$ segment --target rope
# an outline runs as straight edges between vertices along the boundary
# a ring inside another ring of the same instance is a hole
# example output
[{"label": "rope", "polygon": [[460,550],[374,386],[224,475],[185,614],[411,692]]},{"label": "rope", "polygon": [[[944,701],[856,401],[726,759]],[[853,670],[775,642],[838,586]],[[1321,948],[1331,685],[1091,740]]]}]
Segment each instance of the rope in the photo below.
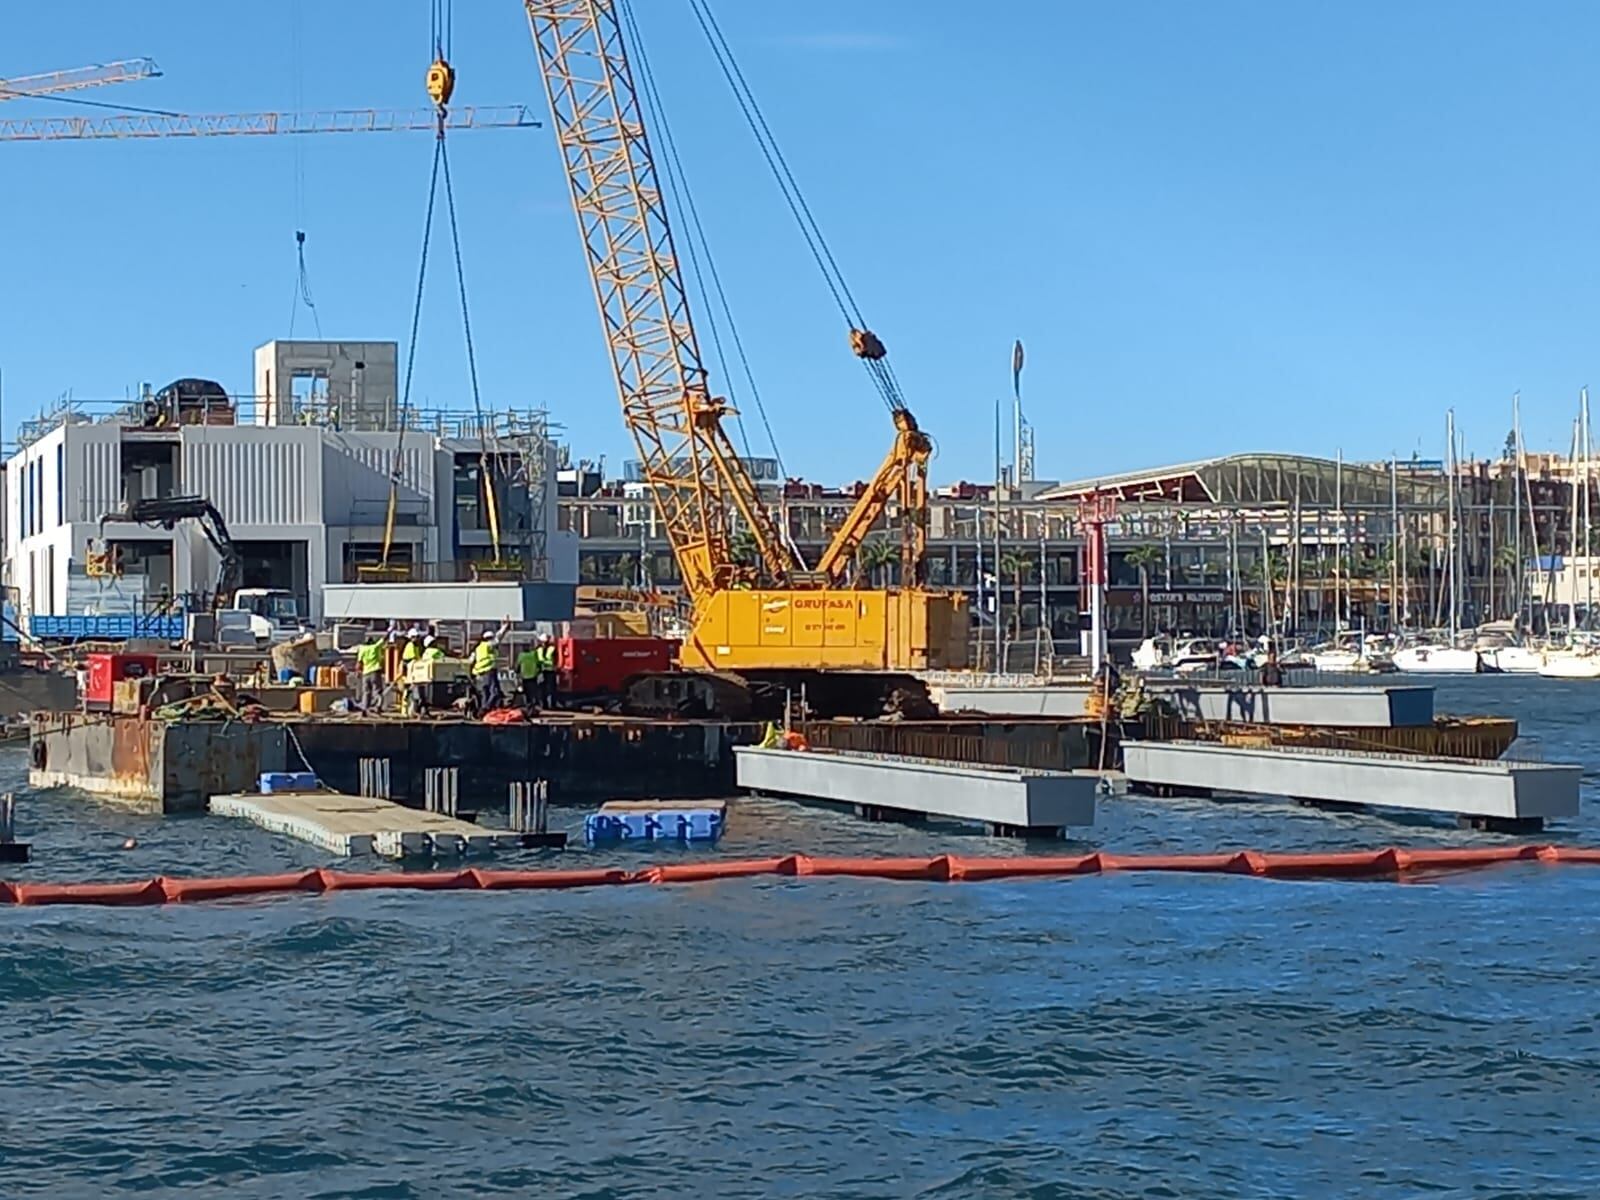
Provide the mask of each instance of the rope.
[{"label": "rope", "polygon": [[[679,206],[690,220],[690,236],[686,239],[692,275],[707,308],[712,339],[721,377],[728,381],[730,396],[734,390],[716,316],[700,265],[700,253],[704,254],[708,274],[740,366],[769,445],[783,475],[788,475],[716,264],[677,147],[670,123],[656,85],[652,67],[628,0],[621,0],[618,6],[631,47],[630,61],[637,63],[644,88],[645,99],[666,150],[667,182],[675,201],[682,196]],[[737,422],[746,457],[752,457],[745,423],[742,418]]]},{"label": "rope", "polygon": [[441,133],[437,143],[438,157],[443,163],[443,172],[448,215],[461,308],[465,344],[475,413],[481,430],[484,425],[474,347],[468,311],[468,302],[450,168],[441,123]]},{"label": "rope", "polygon": [[[690,6],[772,174],[843,317],[853,330],[869,328],[829,245],[714,15],[705,0],[689,0]],[[884,360],[862,358],[887,408],[892,412],[906,407],[892,371]]]},{"label": "rope", "polygon": [[291,317],[289,323],[289,338],[293,339],[296,319],[299,307],[302,302],[312,316],[318,339],[323,338],[319,315],[310,293],[308,274],[305,259],[305,247],[306,235],[303,230],[296,230],[298,269],[297,283],[291,309]]},{"label": "rope", "polygon": [[417,286],[415,296],[401,404],[402,412],[407,408],[412,384],[414,363],[426,275],[440,163],[443,151],[443,122],[441,118],[432,167],[423,235]]}]

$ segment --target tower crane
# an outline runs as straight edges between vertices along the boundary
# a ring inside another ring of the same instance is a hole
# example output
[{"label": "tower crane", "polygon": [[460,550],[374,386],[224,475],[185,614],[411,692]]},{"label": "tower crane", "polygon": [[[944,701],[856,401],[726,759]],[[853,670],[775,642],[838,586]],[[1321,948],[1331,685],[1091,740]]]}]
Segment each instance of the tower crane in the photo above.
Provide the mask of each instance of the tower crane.
[{"label": "tower crane", "polygon": [[[679,654],[683,667],[737,678],[757,693],[804,689],[814,710],[835,715],[876,715],[888,707],[922,708],[927,705],[927,689],[913,671],[966,666],[970,623],[963,595],[924,588],[913,569],[897,588],[869,589],[847,587],[846,567],[865,533],[895,495],[926,512],[924,471],[931,446],[903,404],[896,404],[897,445],[824,558],[825,570],[809,571],[781,535],[722,425],[730,407],[710,389],[619,14],[619,0],[524,0],[624,415],[693,606],[692,626]],[[865,329],[851,330],[857,353],[891,392],[881,343]],[[736,564],[730,551],[734,515],[746,525],[756,546],[759,571]],[[921,562],[915,530],[903,545],[908,568]]]},{"label": "tower crane", "polygon": [[151,58],[138,58],[7,79],[0,78],[0,101],[47,97],[63,93],[159,76],[162,72]]},{"label": "tower crane", "polygon": [[[434,108],[413,110],[361,109],[308,112],[266,112],[227,114],[181,114],[141,113],[92,118],[57,116],[0,120],[0,141],[15,142],[186,137],[296,135],[343,133],[434,132],[438,124]],[[451,130],[494,128],[530,128],[538,125],[523,105],[452,108],[446,126]]]}]

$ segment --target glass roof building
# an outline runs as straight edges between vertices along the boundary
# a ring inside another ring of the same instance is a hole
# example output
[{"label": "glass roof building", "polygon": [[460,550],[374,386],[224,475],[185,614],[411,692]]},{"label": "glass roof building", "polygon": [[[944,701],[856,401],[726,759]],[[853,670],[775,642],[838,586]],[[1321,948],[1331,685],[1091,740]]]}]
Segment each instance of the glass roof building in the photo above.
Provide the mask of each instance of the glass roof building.
[{"label": "glass roof building", "polygon": [[1362,465],[1287,454],[1247,453],[1066,483],[1047,488],[1036,497],[1040,502],[1069,501],[1094,495],[1114,494],[1122,504],[1145,504],[1221,509],[1389,509],[1393,503],[1406,510],[1445,508],[1448,501],[1446,476],[1438,462],[1404,461],[1391,466]]}]

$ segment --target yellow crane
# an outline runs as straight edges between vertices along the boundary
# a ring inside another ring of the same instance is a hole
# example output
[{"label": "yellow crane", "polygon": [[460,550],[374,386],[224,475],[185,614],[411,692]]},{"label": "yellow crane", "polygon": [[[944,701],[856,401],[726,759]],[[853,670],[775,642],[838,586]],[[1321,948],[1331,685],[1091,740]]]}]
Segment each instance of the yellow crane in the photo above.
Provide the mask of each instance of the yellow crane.
[{"label": "yellow crane", "polygon": [[[713,393],[704,367],[616,0],[524,0],[624,414],[692,605],[692,625],[679,656],[684,668],[730,674],[762,691],[805,689],[817,711],[875,716],[888,705],[925,706],[927,690],[912,672],[967,665],[970,621],[964,595],[925,588],[919,578],[926,496],[922,473],[931,447],[904,405],[896,406],[897,446],[826,554],[826,571],[807,570],[780,532],[722,426],[729,405]],[[895,495],[911,507],[903,550],[906,575],[899,587],[873,589],[844,586],[855,547]],[[759,567],[740,565],[731,553],[735,515],[754,539]],[[868,330],[852,329],[855,352],[878,371],[884,348]]]}]

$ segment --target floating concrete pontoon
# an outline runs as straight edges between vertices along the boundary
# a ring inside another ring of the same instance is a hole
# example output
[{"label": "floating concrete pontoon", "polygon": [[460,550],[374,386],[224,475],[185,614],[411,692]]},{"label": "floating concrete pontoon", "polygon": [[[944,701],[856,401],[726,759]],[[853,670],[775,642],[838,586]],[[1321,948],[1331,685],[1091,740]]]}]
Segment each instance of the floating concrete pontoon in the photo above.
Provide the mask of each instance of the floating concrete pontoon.
[{"label": "floating concrete pontoon", "polygon": [[1431,758],[1337,750],[1276,747],[1245,747],[1186,741],[1123,743],[1124,768],[1130,783],[1143,789],[1233,793],[1262,796],[1282,796],[1317,804],[1354,805],[1448,813],[1482,827],[1512,831],[1542,828],[1544,820],[1577,816],[1581,767],[1573,765]]},{"label": "floating concrete pontoon", "polygon": [[463,820],[405,807],[385,800],[327,792],[298,793],[215,795],[208,804],[213,815],[246,819],[267,830],[295,837],[336,855],[376,854],[392,858],[419,856],[454,856],[523,846],[522,834],[484,829]]},{"label": "floating concrete pontoon", "polygon": [[[1172,705],[1180,716],[1190,720],[1352,727],[1402,727],[1430,725],[1434,718],[1434,688],[1426,686],[1264,687],[1249,685],[1188,684],[1181,681],[1146,680],[1147,690]],[[1065,717],[1083,714],[1089,690],[1088,683],[1031,687],[936,686],[931,690],[942,712],[972,711],[995,715]]]},{"label": "floating concrete pontoon", "polygon": [[1065,826],[1091,825],[1094,821],[1097,780],[1093,775],[1030,770],[827,750],[800,751],[743,747],[735,748],[737,785],[750,791],[848,804],[870,820],[893,816],[931,817],[981,823],[997,834],[1055,835]]}]

